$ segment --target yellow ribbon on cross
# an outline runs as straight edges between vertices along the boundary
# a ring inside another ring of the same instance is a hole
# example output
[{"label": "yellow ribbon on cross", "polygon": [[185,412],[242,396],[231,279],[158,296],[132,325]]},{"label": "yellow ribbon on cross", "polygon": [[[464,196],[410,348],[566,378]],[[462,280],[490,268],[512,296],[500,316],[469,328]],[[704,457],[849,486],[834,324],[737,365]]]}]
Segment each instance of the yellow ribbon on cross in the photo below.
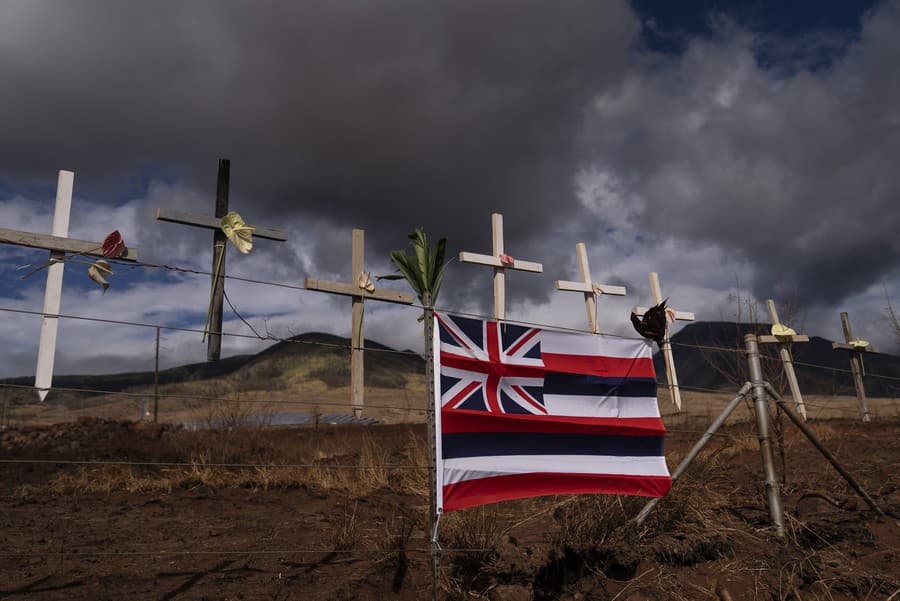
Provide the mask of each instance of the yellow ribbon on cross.
[{"label": "yellow ribbon on cross", "polygon": [[361,272],[358,277],[358,287],[365,290],[369,292],[374,292],[375,286],[371,279],[371,272]]},{"label": "yellow ribbon on cross", "polygon": [[248,226],[238,213],[234,211],[229,211],[221,220],[221,229],[229,240],[244,254],[250,253],[252,246],[252,233],[256,228],[252,226]]},{"label": "yellow ribbon on cross", "polygon": [[103,292],[106,292],[110,285],[104,276],[112,275],[113,273],[108,262],[105,260],[101,259],[96,261],[88,267],[88,274],[89,278],[103,287]]},{"label": "yellow ribbon on cross", "polygon": [[784,341],[790,340],[792,336],[796,336],[796,331],[789,327],[783,324],[773,324],[771,330],[772,335]]}]

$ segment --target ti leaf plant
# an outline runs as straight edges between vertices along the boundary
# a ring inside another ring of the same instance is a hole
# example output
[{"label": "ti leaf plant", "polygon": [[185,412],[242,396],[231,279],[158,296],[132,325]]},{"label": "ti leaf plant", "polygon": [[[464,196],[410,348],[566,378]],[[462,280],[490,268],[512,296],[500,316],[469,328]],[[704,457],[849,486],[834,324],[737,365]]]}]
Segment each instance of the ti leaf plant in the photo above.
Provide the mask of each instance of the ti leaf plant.
[{"label": "ti leaf plant", "polygon": [[[398,280],[406,279],[418,297],[423,306],[427,308],[433,308],[439,292],[443,277],[445,265],[445,258],[446,238],[441,238],[432,248],[428,242],[427,236],[422,229],[417,228],[414,232],[408,235],[413,251],[411,255],[402,250],[395,250],[390,253],[391,260],[397,267],[400,274],[384,276],[378,279]],[[419,317],[420,321],[425,317]]]}]

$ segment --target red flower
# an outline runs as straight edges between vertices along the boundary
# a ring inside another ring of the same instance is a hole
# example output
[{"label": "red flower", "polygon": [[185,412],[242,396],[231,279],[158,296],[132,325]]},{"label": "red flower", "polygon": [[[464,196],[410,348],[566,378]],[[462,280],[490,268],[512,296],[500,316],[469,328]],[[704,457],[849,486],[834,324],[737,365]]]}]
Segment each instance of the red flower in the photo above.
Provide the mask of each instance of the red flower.
[{"label": "red flower", "polygon": [[103,256],[107,258],[117,258],[123,256],[127,250],[122,237],[118,230],[115,230],[106,237],[102,244],[101,251]]}]

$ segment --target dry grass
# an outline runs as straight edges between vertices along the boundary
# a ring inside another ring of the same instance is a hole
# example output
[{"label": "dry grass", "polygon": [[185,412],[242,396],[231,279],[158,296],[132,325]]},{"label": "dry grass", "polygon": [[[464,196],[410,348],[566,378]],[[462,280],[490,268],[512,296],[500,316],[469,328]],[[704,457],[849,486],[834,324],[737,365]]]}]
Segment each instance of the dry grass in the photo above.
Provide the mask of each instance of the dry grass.
[{"label": "dry grass", "polygon": [[[239,433],[225,438],[219,437],[220,445],[210,445],[211,440],[197,441],[188,446],[190,458],[184,466],[162,467],[157,468],[137,465],[114,465],[78,466],[75,470],[57,472],[46,485],[19,487],[18,494],[25,496],[46,490],[54,494],[110,494],[118,490],[135,493],[170,492],[176,489],[211,488],[241,488],[257,491],[304,487],[315,490],[340,492],[351,496],[362,497],[384,488],[400,494],[423,496],[427,486],[427,469],[405,469],[416,461],[420,464],[425,451],[420,438],[411,435],[400,456],[392,458],[373,436],[363,431],[357,431],[352,444],[343,435],[314,440],[302,448],[293,448],[289,459],[250,467],[227,467],[219,464],[266,461],[266,455],[275,454],[271,449],[260,457],[248,457],[248,449],[256,449],[258,443],[252,433]],[[358,453],[346,453],[348,443],[359,447]]]}]

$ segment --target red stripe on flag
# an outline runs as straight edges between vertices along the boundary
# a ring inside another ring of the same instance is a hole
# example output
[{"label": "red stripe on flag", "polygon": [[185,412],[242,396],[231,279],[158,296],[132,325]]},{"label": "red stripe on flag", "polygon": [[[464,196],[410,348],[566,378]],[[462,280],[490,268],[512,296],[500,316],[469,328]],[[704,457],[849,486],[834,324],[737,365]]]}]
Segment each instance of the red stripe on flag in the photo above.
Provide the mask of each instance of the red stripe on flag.
[{"label": "red stripe on flag", "polygon": [[519,386],[512,386],[513,390],[515,391],[526,401],[535,409],[542,414],[547,414],[546,408],[535,400],[529,393]]},{"label": "red stripe on flag", "polygon": [[671,487],[671,478],[662,476],[642,476],[586,474],[534,473],[498,476],[464,481],[443,486],[443,508],[445,512],[496,502],[521,498],[561,494],[622,494],[653,497],[663,497]]},{"label": "red stripe on flag", "polygon": [[479,382],[471,382],[461,391],[446,403],[452,407],[455,407],[457,403],[458,403],[470,394],[477,388],[482,384]]},{"label": "red stripe on flag", "polygon": [[441,433],[489,432],[526,432],[604,434],[626,436],[658,436],[666,434],[661,418],[608,418],[544,415],[506,414],[498,415],[480,411],[456,409],[452,410],[444,409],[441,413]]},{"label": "red stripe on flag", "polygon": [[493,373],[489,373],[488,376],[487,381],[484,385],[484,391],[488,406],[488,411],[496,413],[503,413],[499,398],[499,388],[500,378]]},{"label": "red stripe on flag", "polygon": [[655,370],[651,358],[624,358],[584,355],[567,355],[542,352],[542,358],[546,372],[552,372],[573,373],[606,377],[656,378]]},{"label": "red stripe on flag", "polygon": [[500,372],[501,377],[543,378],[545,374],[545,369],[538,367],[514,365],[507,364],[507,363],[483,361],[472,357],[464,357],[442,352],[440,356],[440,361],[441,367],[445,367],[473,371],[480,373],[485,373]]}]

